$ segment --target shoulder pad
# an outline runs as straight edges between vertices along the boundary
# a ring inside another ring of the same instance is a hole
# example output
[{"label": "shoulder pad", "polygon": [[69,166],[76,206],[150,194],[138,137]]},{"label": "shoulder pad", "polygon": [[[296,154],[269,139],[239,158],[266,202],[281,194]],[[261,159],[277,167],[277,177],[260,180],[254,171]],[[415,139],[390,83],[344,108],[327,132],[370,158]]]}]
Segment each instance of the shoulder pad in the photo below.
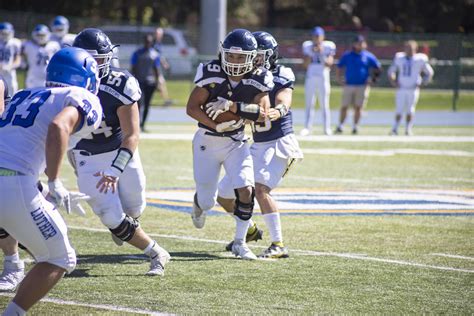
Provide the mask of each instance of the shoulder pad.
[{"label": "shoulder pad", "polygon": [[401,58],[405,57],[406,54],[403,52],[398,52],[395,54],[395,58]]},{"label": "shoulder pad", "polygon": [[309,40],[304,42],[303,42],[302,46],[302,50],[304,55],[312,55],[312,52],[313,42]]},{"label": "shoulder pad", "polygon": [[285,84],[289,82],[293,82],[295,81],[295,77],[294,73],[291,68],[285,66],[279,65],[278,69],[277,67],[277,72],[273,74],[274,76],[274,82],[280,83],[281,84]]},{"label": "shoulder pad", "polygon": [[334,42],[330,41],[323,41],[323,45],[328,48],[331,49],[336,49],[336,46]]},{"label": "shoulder pad", "polygon": [[99,101],[98,97],[83,88],[77,87],[69,87],[69,91],[64,101],[66,106],[73,106],[77,108],[84,116],[84,123],[82,127],[76,132],[82,133],[84,129],[88,129],[88,133],[94,129],[98,128],[101,123],[102,117],[102,108]]},{"label": "shoulder pad", "polygon": [[124,105],[132,104],[138,101],[141,96],[141,91],[138,82],[135,77],[130,74],[127,70],[119,68],[111,67],[110,72],[107,77],[103,78],[100,85],[99,89],[109,94],[118,100]]},{"label": "shoulder pad", "polygon": [[247,85],[251,85],[253,86],[262,92],[267,92],[273,89],[274,85],[273,78],[273,74],[268,70],[262,67],[259,67],[252,72],[250,77],[246,78],[247,79],[242,79],[242,82]]},{"label": "shoulder pad", "polygon": [[428,60],[429,60],[427,55],[423,53],[417,53],[416,52],[415,57],[423,61],[428,62]]},{"label": "shoulder pad", "polygon": [[222,70],[219,60],[213,60],[205,64],[202,63],[198,66],[195,77],[194,82],[197,86],[202,87],[209,84],[214,83],[220,84],[226,80],[226,74]]}]

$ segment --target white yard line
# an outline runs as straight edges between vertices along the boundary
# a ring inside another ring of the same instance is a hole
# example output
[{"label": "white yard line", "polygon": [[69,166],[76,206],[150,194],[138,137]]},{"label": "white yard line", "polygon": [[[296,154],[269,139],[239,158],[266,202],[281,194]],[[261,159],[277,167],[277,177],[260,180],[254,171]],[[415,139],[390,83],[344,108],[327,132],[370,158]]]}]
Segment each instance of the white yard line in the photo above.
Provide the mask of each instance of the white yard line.
[{"label": "white yard line", "polygon": [[[462,269],[450,267],[429,265],[407,261],[370,257],[358,254],[337,253],[331,252],[322,252],[303,250],[295,249],[291,249],[292,252],[311,256],[329,256],[350,259],[380,262],[401,265],[434,269],[439,270],[461,272],[470,273],[474,273],[474,270]],[[227,244],[229,241],[224,241],[208,239],[198,238],[190,236],[169,235],[161,234],[149,234],[150,236],[155,237],[175,239],[210,243],[221,244]],[[78,226],[69,226],[69,228],[73,229],[97,232],[105,232],[109,233],[109,230],[104,229],[90,228]],[[264,249],[268,247],[260,246],[251,246],[251,247]]]},{"label": "white yard line", "polygon": [[[100,304],[92,304],[72,301],[68,301],[60,299],[50,298],[43,298],[40,302],[45,302],[63,305],[79,306],[84,307],[100,309],[110,311],[125,312],[138,314],[149,315],[170,315],[170,314],[141,309],[131,308],[112,305]],[[15,293],[0,293],[0,296],[9,297],[13,297]]]},{"label": "white yard line", "polygon": [[446,257],[451,258],[467,260],[474,260],[474,257],[470,257],[466,256],[456,255],[440,253],[433,253],[430,255],[435,256]]},{"label": "white yard line", "polygon": [[[304,136],[306,137],[297,136],[298,141],[313,142],[377,142],[408,143],[425,143],[429,142],[450,143],[474,143],[474,136],[375,136],[377,135],[369,136],[346,136],[338,135],[336,136]],[[187,133],[143,133],[139,135],[141,139],[164,140],[192,140],[195,134]]]},{"label": "white yard line", "polygon": [[426,150],[406,148],[396,149],[368,150],[357,150],[341,148],[322,148],[320,149],[303,149],[303,153],[308,154],[333,155],[352,155],[375,156],[380,156],[384,157],[389,156],[394,156],[398,154],[425,155],[445,156],[466,157],[474,157],[474,153],[466,151],[446,150]]}]

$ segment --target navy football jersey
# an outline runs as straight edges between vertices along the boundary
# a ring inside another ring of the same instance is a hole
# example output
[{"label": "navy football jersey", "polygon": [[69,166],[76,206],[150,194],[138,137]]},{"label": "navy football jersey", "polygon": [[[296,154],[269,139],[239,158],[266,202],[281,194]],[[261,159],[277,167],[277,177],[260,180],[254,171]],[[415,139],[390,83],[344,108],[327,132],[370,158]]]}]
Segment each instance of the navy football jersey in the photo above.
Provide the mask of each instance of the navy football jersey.
[{"label": "navy football jersey", "polygon": [[[274,140],[280,138],[293,132],[292,111],[290,110],[285,116],[275,121],[266,120],[265,122],[259,123],[255,122],[253,125],[253,138],[255,142],[265,142]],[[271,107],[273,108],[278,104],[275,104],[276,94],[282,89],[289,88],[293,89],[295,81],[295,77],[292,69],[278,64],[272,72],[273,74],[274,88],[270,91],[269,95],[271,103]]]},{"label": "navy football jersey", "polygon": [[[209,92],[209,96],[205,103],[206,104],[215,100],[219,97],[234,101],[249,103],[253,103],[256,95],[266,92],[270,92],[274,86],[272,73],[264,68],[259,68],[244,75],[243,79],[233,88],[226,73],[222,70],[220,60],[213,60],[205,64],[201,63],[198,67],[194,82],[198,86],[204,88]],[[198,126],[214,131],[214,130],[200,123],[199,122]],[[242,130],[245,128],[242,125]]]},{"label": "navy football jersey", "polygon": [[76,145],[75,149],[83,150],[93,154],[97,154],[111,151],[119,148],[123,139],[120,123],[117,113],[117,109],[121,106],[130,106],[139,100],[141,96],[141,91],[139,87],[138,82],[127,70],[111,67],[109,74],[105,77],[101,79],[98,96],[103,109],[104,117],[100,127],[91,134],[90,138],[83,139]]}]

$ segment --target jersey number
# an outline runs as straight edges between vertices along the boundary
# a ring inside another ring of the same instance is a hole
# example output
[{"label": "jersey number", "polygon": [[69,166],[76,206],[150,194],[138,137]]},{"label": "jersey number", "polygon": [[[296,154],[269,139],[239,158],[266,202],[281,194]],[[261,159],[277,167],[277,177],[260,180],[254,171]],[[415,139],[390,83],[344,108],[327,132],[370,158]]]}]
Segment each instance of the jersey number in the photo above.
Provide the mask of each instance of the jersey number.
[{"label": "jersey number", "polygon": [[217,64],[208,64],[207,66],[207,70],[210,72],[219,72],[221,71],[221,67]]},{"label": "jersey number", "polygon": [[254,133],[255,132],[266,132],[270,130],[272,126],[272,125],[271,121],[267,118],[264,122],[254,122],[252,125]]},{"label": "jersey number", "polygon": [[411,66],[412,66],[410,62],[407,62],[403,64],[402,71],[402,76],[406,76],[407,77],[411,76]]},{"label": "jersey number", "polygon": [[113,71],[112,71],[110,76],[109,76],[107,80],[107,84],[114,85],[117,87],[120,87],[122,80],[120,76],[124,73]]},{"label": "jersey number", "polygon": [[[31,94],[31,91],[27,90],[23,90],[15,94],[9,105],[9,107],[4,116],[0,120],[0,128],[5,126],[12,122],[12,126],[20,126],[24,128],[27,128],[33,125],[35,119],[39,112],[39,109],[49,97],[51,94],[51,90],[40,90],[35,93]],[[16,115],[14,115],[17,110],[18,105],[23,104],[24,101],[27,101],[29,105],[27,109],[20,109]]]}]

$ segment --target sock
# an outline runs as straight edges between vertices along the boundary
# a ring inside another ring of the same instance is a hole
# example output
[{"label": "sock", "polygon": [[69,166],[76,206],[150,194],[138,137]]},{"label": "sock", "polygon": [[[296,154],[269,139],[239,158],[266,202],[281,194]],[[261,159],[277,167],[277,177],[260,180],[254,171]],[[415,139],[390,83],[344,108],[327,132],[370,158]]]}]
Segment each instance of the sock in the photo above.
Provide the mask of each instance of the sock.
[{"label": "sock", "polygon": [[281,227],[280,214],[277,212],[273,213],[265,214],[264,213],[263,218],[268,229],[272,243],[273,243],[279,246],[283,246],[283,241]]},{"label": "sock", "polygon": [[235,216],[236,224],[235,240],[240,240],[245,241],[245,239],[249,225],[249,220],[245,221]]},{"label": "sock", "polygon": [[399,121],[395,121],[395,122],[392,128],[393,131],[397,131],[400,123]]},{"label": "sock", "polygon": [[5,256],[4,259],[6,261],[14,262],[18,262],[20,261],[19,254],[17,251],[15,254],[9,256]]},{"label": "sock", "polygon": [[149,256],[150,257],[154,257],[158,254],[159,250],[158,247],[159,247],[156,241],[152,240],[149,244],[144,250],[145,255]]},{"label": "sock", "polygon": [[407,123],[406,127],[406,131],[410,131],[412,129],[413,125],[413,120],[411,121],[408,123]]},{"label": "sock", "polygon": [[2,315],[11,315],[22,316],[26,315],[26,311],[22,309],[22,308],[12,301],[11,301],[6,308]]}]

